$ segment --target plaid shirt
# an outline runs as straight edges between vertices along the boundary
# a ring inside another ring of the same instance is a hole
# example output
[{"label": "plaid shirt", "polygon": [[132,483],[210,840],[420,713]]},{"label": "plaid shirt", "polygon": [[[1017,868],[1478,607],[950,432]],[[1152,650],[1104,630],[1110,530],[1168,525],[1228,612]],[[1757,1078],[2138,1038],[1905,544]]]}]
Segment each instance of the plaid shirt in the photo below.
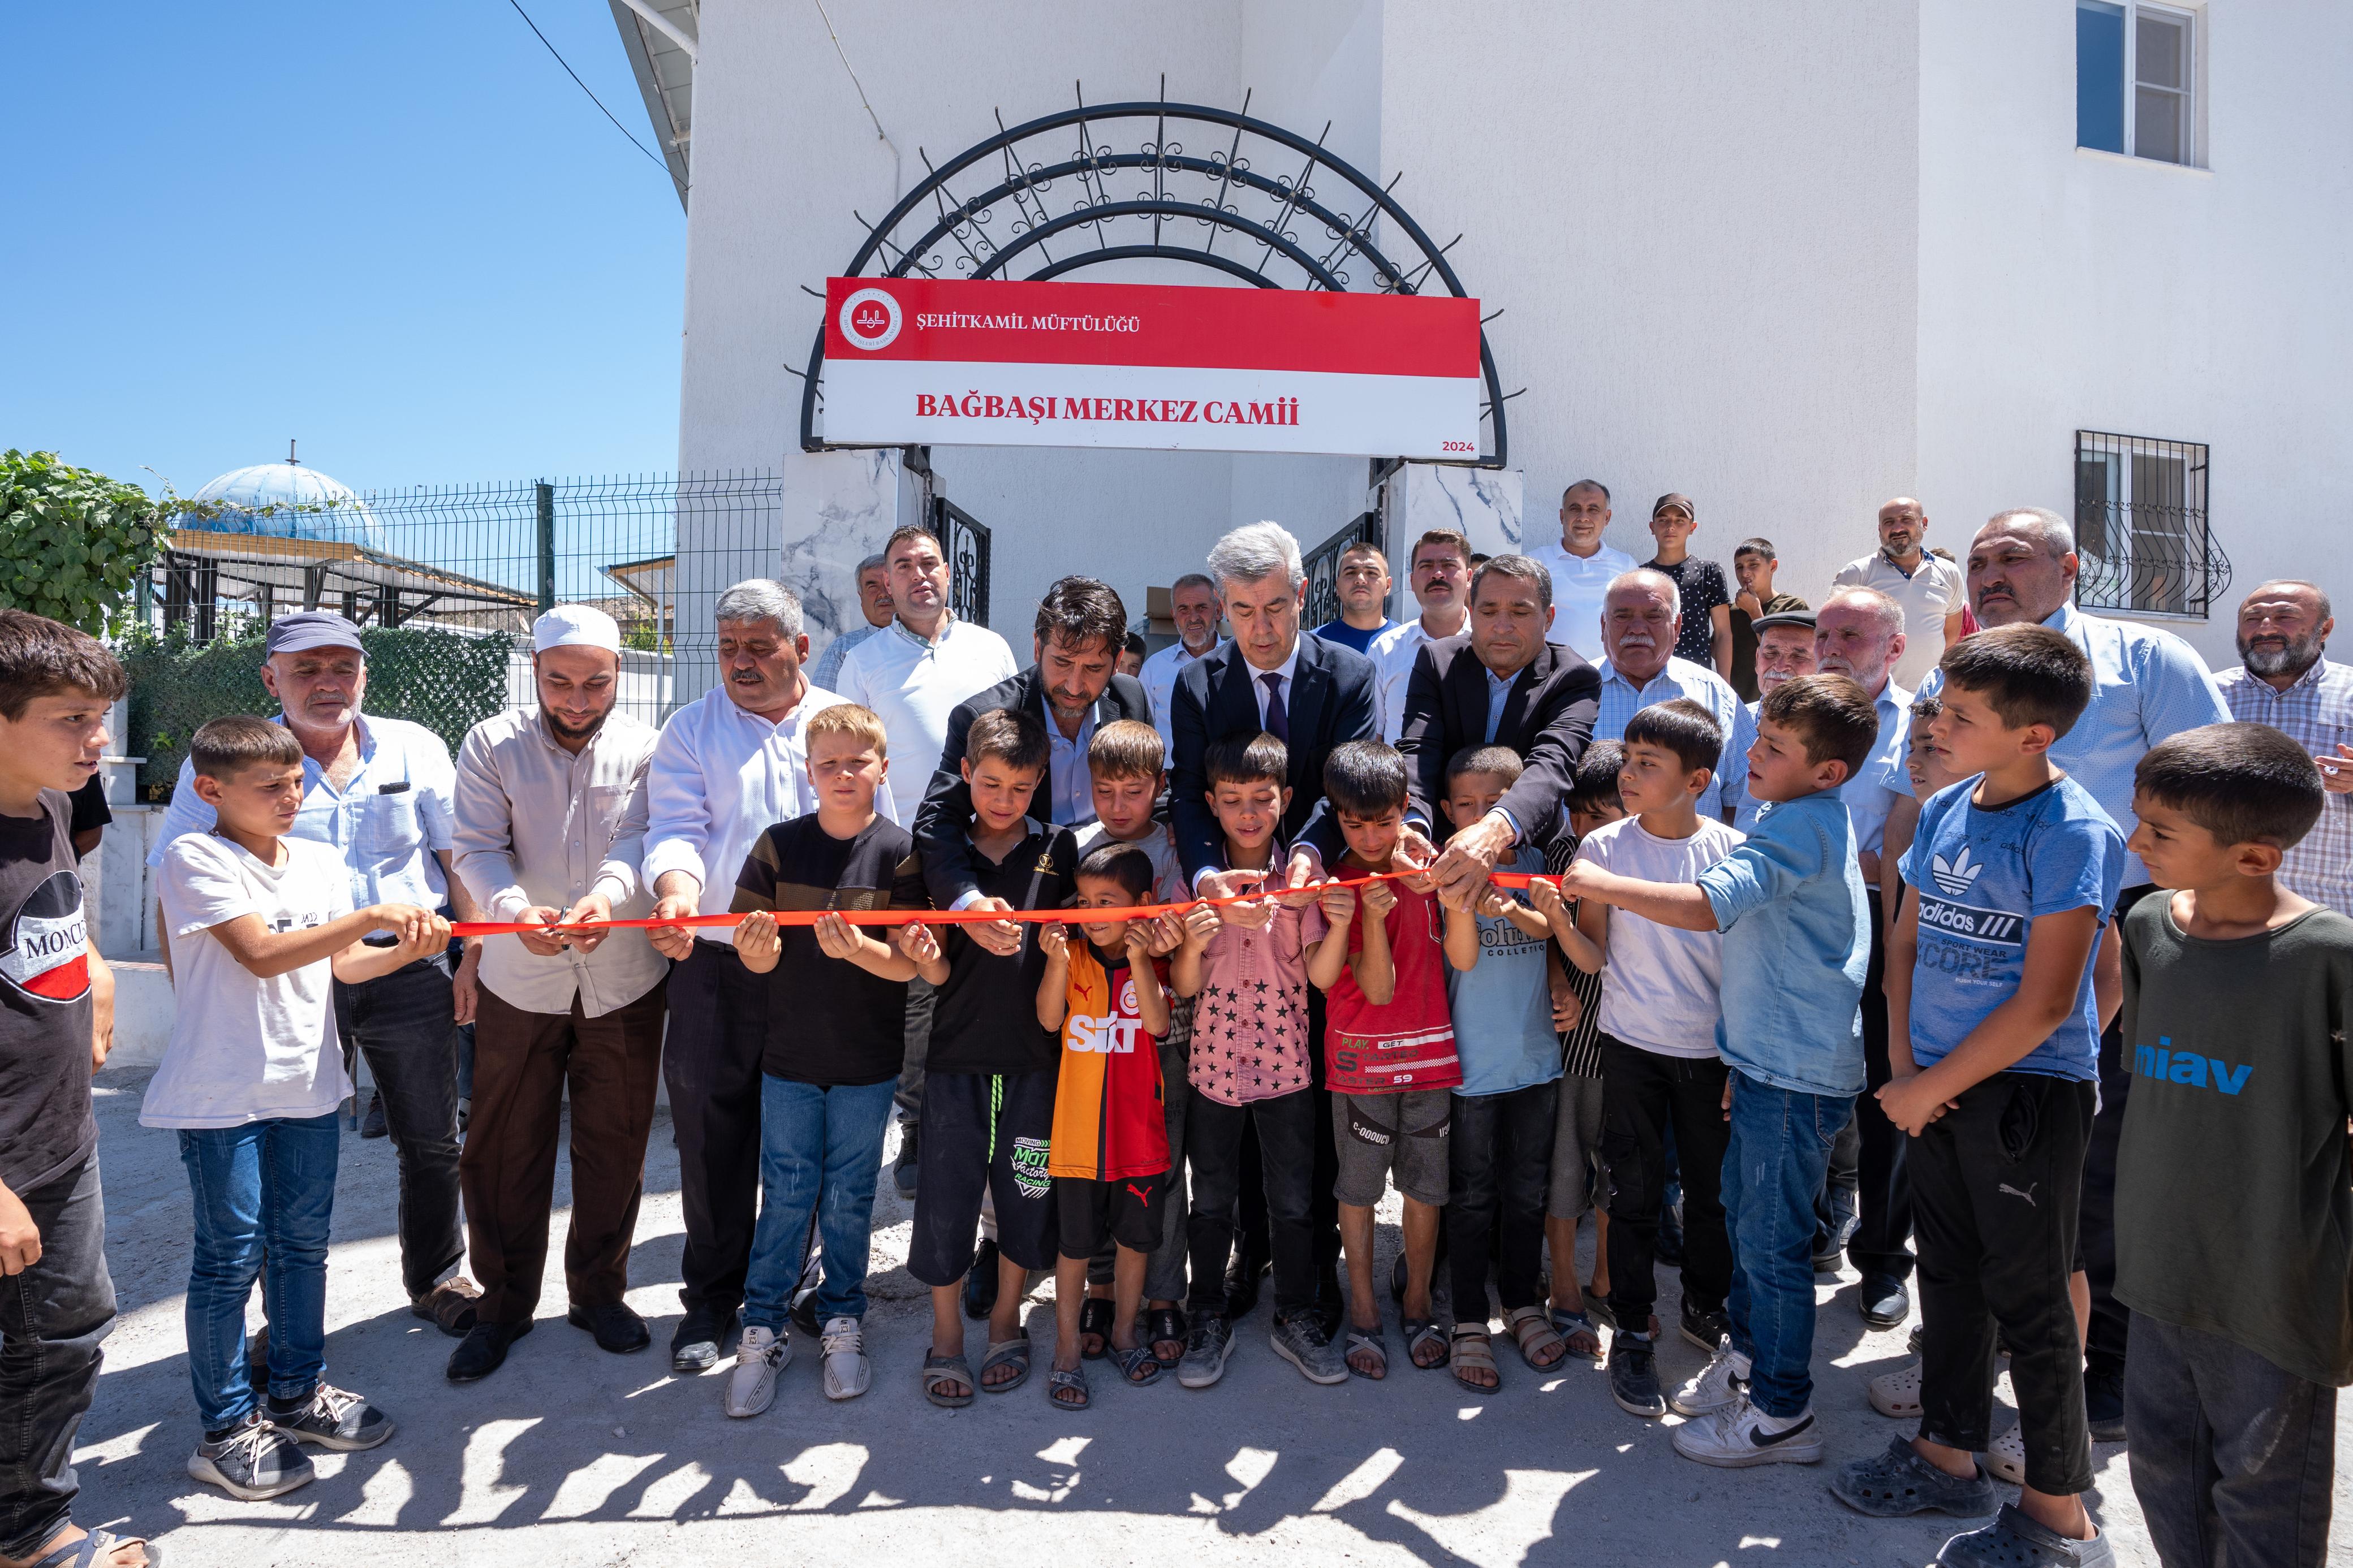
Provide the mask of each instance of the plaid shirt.
[{"label": "plaid shirt", "polygon": [[[2234,719],[2278,728],[2309,753],[2334,757],[2337,744],[2353,744],[2353,668],[2322,658],[2283,692],[2241,668],[2217,677],[2217,683]],[[2279,878],[2295,893],[2342,913],[2353,913],[2353,795],[2327,794],[2322,813],[2312,831],[2285,855]]]}]

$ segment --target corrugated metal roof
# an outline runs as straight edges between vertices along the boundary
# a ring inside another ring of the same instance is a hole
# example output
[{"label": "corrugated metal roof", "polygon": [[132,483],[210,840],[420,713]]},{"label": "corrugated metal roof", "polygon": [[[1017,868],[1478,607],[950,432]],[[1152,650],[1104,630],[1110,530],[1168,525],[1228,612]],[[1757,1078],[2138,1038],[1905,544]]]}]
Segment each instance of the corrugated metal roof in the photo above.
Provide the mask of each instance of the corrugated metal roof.
[{"label": "corrugated metal roof", "polygon": [[638,6],[659,14],[688,38],[699,37],[699,0],[608,0],[663,156],[678,187],[682,207],[687,205],[691,183],[691,159],[693,56],[671,37],[639,16]]}]

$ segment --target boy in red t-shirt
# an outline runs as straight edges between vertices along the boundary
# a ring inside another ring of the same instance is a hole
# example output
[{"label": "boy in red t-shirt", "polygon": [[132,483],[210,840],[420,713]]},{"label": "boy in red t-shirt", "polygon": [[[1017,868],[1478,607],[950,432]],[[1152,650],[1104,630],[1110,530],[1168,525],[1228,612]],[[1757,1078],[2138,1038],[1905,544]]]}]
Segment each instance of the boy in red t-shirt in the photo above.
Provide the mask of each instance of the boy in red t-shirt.
[{"label": "boy in red t-shirt", "polygon": [[[1129,1383],[1139,1387],[1157,1380],[1164,1367],[1137,1334],[1136,1320],[1151,1252],[1160,1244],[1170,1160],[1158,1040],[1170,1031],[1171,1009],[1161,970],[1150,954],[1155,922],[1140,920],[1081,923],[1082,942],[1072,943],[1061,924],[1043,925],[1039,938],[1047,960],[1037,999],[1038,1022],[1060,1037],[1061,1056],[1049,1156],[1059,1224],[1056,1357],[1049,1381],[1049,1396],[1062,1408],[1084,1408],[1091,1400],[1082,1364],[1082,1323],[1089,1262],[1107,1238],[1116,1242],[1113,1320],[1108,1353]],[[1090,851],[1076,867],[1074,908],[1111,910],[1149,903],[1155,877],[1150,857],[1135,844],[1111,840]]]},{"label": "boy in red t-shirt", "polygon": [[[1449,1009],[1441,911],[1426,881],[1381,882],[1356,889],[1334,885],[1302,920],[1310,981],[1327,994],[1325,1050],[1338,1170],[1335,1189],[1349,1277],[1350,1321],[1345,1356],[1351,1373],[1376,1381],[1387,1375],[1387,1351],[1373,1280],[1373,1212],[1391,1174],[1404,1199],[1403,1236],[1408,1281],[1402,1306],[1408,1352],[1418,1366],[1433,1367],[1445,1360],[1446,1341],[1436,1329],[1430,1294],[1440,1215],[1449,1197],[1451,1090],[1462,1081]],[[1359,740],[1335,748],[1324,766],[1325,793],[1348,848],[1335,874],[1340,880],[1389,871],[1408,799],[1403,756],[1385,743]]]}]

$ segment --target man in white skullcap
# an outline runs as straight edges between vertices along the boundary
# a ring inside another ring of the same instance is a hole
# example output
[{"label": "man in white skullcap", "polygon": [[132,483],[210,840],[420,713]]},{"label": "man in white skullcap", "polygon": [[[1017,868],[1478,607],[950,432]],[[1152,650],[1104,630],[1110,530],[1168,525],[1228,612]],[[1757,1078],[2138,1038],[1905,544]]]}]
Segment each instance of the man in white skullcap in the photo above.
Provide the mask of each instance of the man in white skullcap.
[{"label": "man in white skullcap", "polygon": [[[483,1289],[475,1325],[449,1358],[448,1379],[468,1384],[489,1374],[533,1324],[548,1244],[556,1146],[567,1084],[570,1091],[573,1209],[565,1254],[570,1321],[614,1353],[644,1348],[649,1332],[623,1300],[660,1062],[668,965],[638,930],[606,933],[491,936],[483,948],[477,1013],[473,1110],[459,1168],[471,1258]],[[533,631],[537,707],[512,709],[474,727],[456,760],[454,866],[487,920],[549,926],[647,915],[652,901],[638,873],[647,821],[645,777],[658,731],[617,709],[621,643],[617,623],[595,607],[560,605],[538,617]]]}]

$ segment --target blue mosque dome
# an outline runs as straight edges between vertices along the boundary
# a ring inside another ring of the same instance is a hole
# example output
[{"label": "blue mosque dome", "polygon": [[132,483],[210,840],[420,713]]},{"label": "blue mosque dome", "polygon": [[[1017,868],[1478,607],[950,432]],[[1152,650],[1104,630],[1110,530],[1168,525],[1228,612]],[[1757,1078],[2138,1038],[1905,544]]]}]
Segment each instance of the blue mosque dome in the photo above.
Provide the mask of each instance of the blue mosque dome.
[{"label": "blue mosque dome", "polygon": [[290,458],[286,460],[242,468],[215,478],[194,494],[195,501],[220,503],[220,512],[192,523],[193,527],[219,533],[240,533],[348,544],[378,551],[383,547],[382,530],[372,511],[348,487],[316,470]]}]

